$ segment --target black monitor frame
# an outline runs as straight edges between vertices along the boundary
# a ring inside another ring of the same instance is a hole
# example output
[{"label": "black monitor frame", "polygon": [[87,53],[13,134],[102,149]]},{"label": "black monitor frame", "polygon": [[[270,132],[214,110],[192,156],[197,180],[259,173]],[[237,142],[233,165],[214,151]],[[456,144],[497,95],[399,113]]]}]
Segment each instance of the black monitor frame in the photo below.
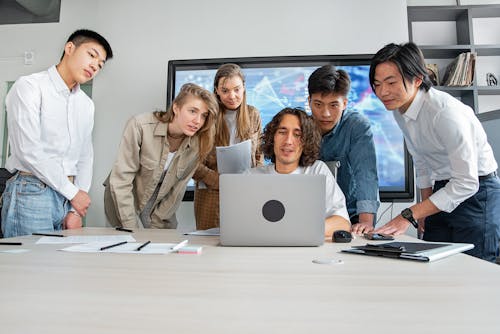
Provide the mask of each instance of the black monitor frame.
[{"label": "black monitor frame", "polygon": [[[176,70],[193,70],[216,69],[221,65],[225,63],[234,63],[243,68],[276,67],[311,66],[319,67],[327,64],[331,64],[337,66],[362,65],[369,65],[373,55],[369,54],[354,54],[356,55],[290,56],[262,57],[225,58],[203,59],[179,60],[170,60],[168,63],[167,86],[167,106],[169,106],[174,99],[176,74]],[[383,190],[379,192],[381,202],[412,202],[414,199],[414,180],[413,163],[405,143],[404,146],[404,155],[405,183],[403,191],[399,191]],[[194,197],[194,190],[187,188],[183,201],[192,201]]]}]

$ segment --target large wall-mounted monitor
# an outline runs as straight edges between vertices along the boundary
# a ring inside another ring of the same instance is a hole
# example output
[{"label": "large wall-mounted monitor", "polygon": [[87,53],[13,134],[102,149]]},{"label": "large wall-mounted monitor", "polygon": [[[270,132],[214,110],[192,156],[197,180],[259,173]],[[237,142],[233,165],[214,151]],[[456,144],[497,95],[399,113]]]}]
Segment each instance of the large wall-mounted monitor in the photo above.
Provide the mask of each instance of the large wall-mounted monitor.
[{"label": "large wall-mounted monitor", "polygon": [[[256,107],[261,112],[263,127],[279,111],[286,107],[300,107],[311,113],[307,100],[308,94],[307,86],[308,78],[315,69],[326,64],[332,64],[347,71],[352,81],[348,108],[354,109],[365,115],[371,122],[376,148],[380,195],[381,200],[385,202],[398,201],[412,201],[414,194],[414,182],[412,162],[404,144],[403,136],[391,114],[375,96],[369,83],[369,66],[371,55],[342,55],[338,56],[304,56],[282,57],[232,58],[184,60],[173,60],[168,62],[167,105],[169,105],[184,83],[193,82],[213,92],[213,81],[217,68],[223,63],[236,63],[242,68],[246,78],[247,103]],[[191,183],[186,193],[185,199],[192,199],[193,184]]]}]

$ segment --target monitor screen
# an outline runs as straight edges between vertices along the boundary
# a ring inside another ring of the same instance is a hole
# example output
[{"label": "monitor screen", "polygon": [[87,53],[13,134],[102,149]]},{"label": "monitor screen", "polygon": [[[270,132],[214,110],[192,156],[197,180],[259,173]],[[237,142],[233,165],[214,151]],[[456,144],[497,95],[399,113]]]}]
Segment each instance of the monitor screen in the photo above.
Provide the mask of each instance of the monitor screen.
[{"label": "monitor screen", "polygon": [[[213,80],[218,67],[225,63],[236,63],[242,68],[246,81],[247,103],[257,108],[261,113],[263,128],[277,112],[286,107],[301,107],[310,114],[308,99],[308,78],[315,69],[326,64],[331,64],[348,72],[351,78],[351,90],[348,96],[348,108],[360,112],[370,120],[376,149],[380,197],[382,201],[413,201],[413,169],[411,159],[405,147],[402,134],[392,116],[374,94],[369,83],[369,63],[372,55],[343,55],[341,56],[315,56],[240,58],[181,60],[169,61],[168,68],[167,95],[167,106],[171,103],[183,84],[191,82],[213,91]],[[185,199],[192,199],[193,182],[189,184]]]}]

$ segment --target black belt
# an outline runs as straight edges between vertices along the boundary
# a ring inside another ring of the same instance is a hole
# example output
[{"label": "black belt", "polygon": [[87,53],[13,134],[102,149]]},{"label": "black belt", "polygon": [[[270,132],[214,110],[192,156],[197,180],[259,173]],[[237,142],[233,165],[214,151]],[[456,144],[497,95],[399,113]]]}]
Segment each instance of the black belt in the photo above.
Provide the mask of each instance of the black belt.
[{"label": "black belt", "polygon": [[[495,177],[497,176],[497,172],[495,171],[485,175],[483,175],[478,177],[479,181],[480,181]],[[450,181],[447,179],[443,180],[437,180],[436,179],[435,184],[445,184]]]},{"label": "black belt", "polygon": [[497,172],[495,171],[486,175],[480,176],[479,175],[479,180],[483,180],[495,177],[497,176]]}]

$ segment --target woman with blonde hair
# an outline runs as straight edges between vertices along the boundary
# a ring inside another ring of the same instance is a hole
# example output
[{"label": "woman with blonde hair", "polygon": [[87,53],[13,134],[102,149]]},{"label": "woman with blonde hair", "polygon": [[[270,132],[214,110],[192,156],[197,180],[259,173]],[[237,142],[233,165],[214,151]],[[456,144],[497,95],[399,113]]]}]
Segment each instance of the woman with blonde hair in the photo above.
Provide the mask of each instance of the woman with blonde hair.
[{"label": "woman with blonde hair", "polygon": [[[217,117],[215,139],[215,146],[227,146],[239,143],[250,139],[252,148],[251,153],[252,167],[263,164],[263,158],[261,154],[259,141],[262,131],[260,113],[256,108],[247,104],[246,99],[245,79],[240,67],[235,64],[224,64],[217,70],[214,80],[214,92],[219,104],[219,113]],[[193,177],[196,182],[194,201],[196,223],[197,229],[202,230],[219,226],[219,174],[217,168],[216,152],[214,148],[197,170]]]},{"label": "woman with blonde hair", "polygon": [[215,129],[214,125],[218,110],[218,105],[212,93],[194,84],[184,84],[167,112],[145,113],[132,117],[126,125],[116,161],[105,185],[105,213],[111,225],[132,228],[142,225],[147,228],[177,228],[175,213],[180,204],[188,182],[201,162],[203,162],[213,147]]}]

